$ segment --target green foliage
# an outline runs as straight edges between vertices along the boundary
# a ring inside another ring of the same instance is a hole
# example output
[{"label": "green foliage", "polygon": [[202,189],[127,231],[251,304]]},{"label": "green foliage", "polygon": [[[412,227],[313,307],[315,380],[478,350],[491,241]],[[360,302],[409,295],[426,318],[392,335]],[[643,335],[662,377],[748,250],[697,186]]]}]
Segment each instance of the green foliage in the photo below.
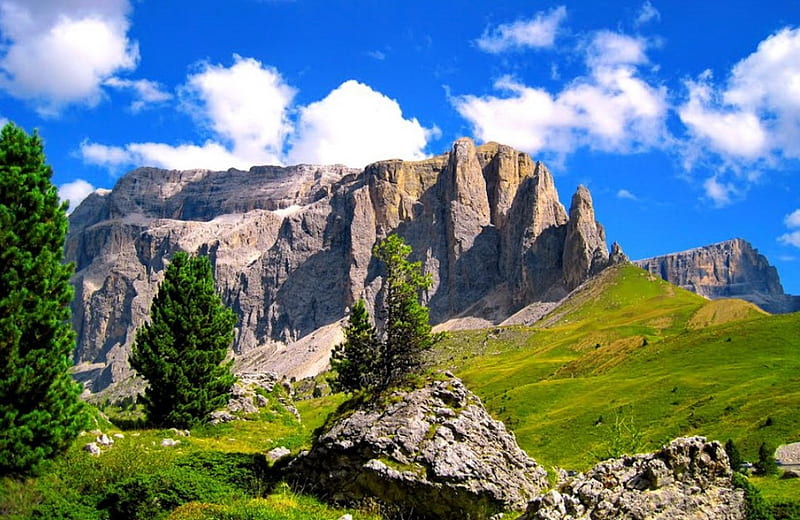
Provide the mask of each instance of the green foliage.
[{"label": "green foliage", "polygon": [[333,349],[331,360],[331,367],[337,376],[331,380],[331,385],[334,391],[352,392],[364,388],[374,387],[377,382],[380,356],[382,346],[377,337],[377,332],[371,322],[364,300],[359,300],[354,305],[344,331],[345,341]]},{"label": "green foliage", "polygon": [[391,384],[399,382],[403,377],[421,370],[423,363],[423,354],[443,338],[441,334],[431,334],[428,308],[420,303],[420,294],[432,285],[432,276],[423,274],[420,262],[409,262],[407,259],[412,250],[399,235],[391,234],[374,247],[373,255],[384,263],[386,273],[382,314],[383,322],[383,343],[379,369],[382,387],[387,387]]},{"label": "green foliage", "polygon": [[383,262],[385,270],[382,301],[377,312],[382,322],[382,330],[380,336],[371,322],[364,301],[360,299],[354,306],[345,329],[345,341],[334,349],[332,357],[332,368],[336,376],[331,383],[335,391],[355,391],[363,389],[386,388],[421,370],[424,364],[423,355],[442,339],[444,335],[431,333],[428,308],[420,303],[421,292],[430,287],[432,280],[430,275],[424,275],[420,262],[410,262],[406,259],[413,251],[400,236],[391,234],[373,248],[373,256]]},{"label": "green foliage", "polygon": [[131,366],[148,381],[148,387],[142,399],[148,418],[153,424],[183,428],[191,427],[203,421],[210,412],[225,405],[229,396],[230,388],[235,379],[231,373],[232,361],[223,363],[234,336],[235,314],[224,306],[216,292],[209,259],[202,256],[196,257],[180,252],[173,257],[151,308],[150,321],[138,330],[130,359]]},{"label": "green foliage", "polygon": [[761,475],[776,475],[778,472],[778,466],[774,456],[774,449],[771,449],[766,443],[762,443],[759,448],[758,453],[758,460],[755,466],[756,471]]},{"label": "green foliage", "polygon": [[724,448],[726,452],[729,459],[730,465],[733,471],[739,471],[742,464],[744,462],[738,449],[731,438],[726,441]]},{"label": "green foliage", "polygon": [[36,133],[30,136],[10,122],[0,133],[0,366],[4,370],[0,379],[0,475],[22,475],[36,472],[43,461],[65,451],[88,420],[79,398],[80,388],[69,376],[70,357],[74,348],[74,333],[69,324],[73,291],[68,281],[75,268],[72,264],[63,264],[63,247],[67,231],[66,204],[61,204],[55,186],[51,183],[52,169],[46,164],[41,140]]},{"label": "green foliage", "polygon": [[747,520],[775,520],[769,506],[762,496],[758,489],[751,483],[746,476],[734,471],[732,480],[734,487],[744,490],[745,506],[746,516]]},{"label": "green foliage", "polygon": [[238,494],[235,488],[208,475],[188,467],[175,466],[152,474],[139,475],[115,484],[101,503],[100,507],[109,511],[111,518],[123,518],[133,520],[148,520],[162,518],[170,511],[183,504],[194,501],[209,502],[220,502]]},{"label": "green foliage", "polygon": [[258,496],[262,494],[269,478],[269,466],[264,455],[255,453],[229,453],[218,451],[205,451],[190,454],[175,462],[177,467],[188,468],[244,491],[249,495]]}]

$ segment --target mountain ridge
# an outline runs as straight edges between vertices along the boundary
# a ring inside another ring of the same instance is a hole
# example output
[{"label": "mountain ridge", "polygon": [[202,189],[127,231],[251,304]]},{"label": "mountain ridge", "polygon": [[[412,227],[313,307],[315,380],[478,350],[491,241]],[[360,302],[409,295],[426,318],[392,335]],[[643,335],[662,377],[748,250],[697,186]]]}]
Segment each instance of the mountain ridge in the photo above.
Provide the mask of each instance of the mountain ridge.
[{"label": "mountain ridge", "polygon": [[[76,263],[73,321],[79,337],[74,360],[80,365],[79,376],[95,392],[130,379],[127,357],[136,328],[144,321],[167,260],[178,250],[210,255],[219,292],[240,318],[234,350],[238,356],[255,353],[262,361],[286,356],[294,342],[340,320],[354,300],[364,297],[371,309],[380,296],[381,268],[372,257],[372,246],[392,231],[401,234],[414,249],[412,260],[420,260],[434,282],[426,298],[435,324],[472,310],[494,323],[534,301],[556,302],[609,262],[603,227],[596,221],[589,190],[578,188],[569,212],[561,205],[552,175],[543,164],[507,146],[491,142],[477,147],[467,138],[456,140],[450,152],[421,161],[390,160],[373,163],[360,171],[338,166],[253,167],[249,171],[169,170],[142,167],[122,177],[111,192],[93,194],[73,212],[66,250],[67,259]],[[287,369],[298,378],[315,374],[323,365],[331,345],[310,342],[303,364],[308,370]]]}]

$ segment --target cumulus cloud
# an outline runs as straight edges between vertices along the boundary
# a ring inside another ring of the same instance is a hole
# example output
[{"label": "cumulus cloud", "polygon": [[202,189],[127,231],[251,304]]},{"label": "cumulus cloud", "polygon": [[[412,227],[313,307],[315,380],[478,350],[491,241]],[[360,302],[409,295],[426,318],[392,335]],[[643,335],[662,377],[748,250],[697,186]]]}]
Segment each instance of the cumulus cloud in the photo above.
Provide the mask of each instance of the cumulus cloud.
[{"label": "cumulus cloud", "polygon": [[[387,157],[420,159],[429,140],[439,134],[437,128],[424,128],[415,118],[405,118],[398,102],[359,82],[349,80],[332,91],[323,99],[305,106],[292,105],[296,90],[285,82],[278,71],[253,59],[236,56],[230,67],[205,63],[189,77],[180,91],[181,105],[211,137],[202,144],[184,143],[175,145],[155,142],[130,143],[118,147],[85,140],[80,149],[84,161],[116,171],[122,167],[149,165],[172,169],[204,168],[222,170],[232,167],[244,169],[257,164],[312,163],[341,163],[357,167]],[[289,117],[296,113],[296,122]]]},{"label": "cumulus cloud", "polygon": [[0,51],[0,87],[17,98],[31,100],[42,115],[55,115],[63,106],[73,103],[95,105],[102,97],[101,84],[118,72],[135,68],[139,57],[137,45],[127,37],[130,7],[127,0],[0,0],[0,32],[7,43]]},{"label": "cumulus cloud", "polygon": [[428,141],[439,130],[425,128],[414,118],[406,120],[398,102],[357,81],[351,80],[342,84],[323,99],[301,108],[296,130],[290,140],[289,163],[339,163],[359,167],[374,161],[392,157],[415,160],[425,157],[424,149]]},{"label": "cumulus cloud", "polygon": [[790,231],[782,235],[778,239],[778,241],[786,245],[800,247],[800,228],[800,216],[800,208],[785,216],[784,222],[786,226]]},{"label": "cumulus cloud", "polygon": [[95,187],[88,182],[82,179],[79,179],[59,186],[58,190],[59,198],[63,201],[69,201],[69,206],[68,213],[70,213],[89,195],[95,191]]},{"label": "cumulus cloud", "polygon": [[118,89],[129,90],[133,91],[135,97],[130,106],[131,110],[136,113],[146,108],[169,100],[173,97],[171,93],[165,91],[159,83],[149,80],[143,79],[135,80],[113,77],[104,81],[104,85]]},{"label": "cumulus cloud", "polygon": [[726,81],[720,86],[713,85],[711,73],[706,71],[697,80],[687,81],[688,99],[679,109],[679,116],[688,129],[693,144],[700,148],[707,147],[724,161],[735,165],[750,164],[759,161],[774,161],[783,158],[800,158],[800,29],[785,28],[762,41],[755,52],[735,65]]},{"label": "cumulus cloud", "polygon": [[567,11],[563,5],[546,12],[539,12],[534,18],[527,20],[519,20],[512,23],[502,24],[493,28],[487,28],[482,35],[476,42],[478,48],[489,53],[496,54],[512,50],[517,50],[527,48],[544,48],[553,46],[559,26],[566,17]]},{"label": "cumulus cloud", "polygon": [[586,51],[587,74],[574,80],[558,93],[551,93],[544,89],[525,85],[506,75],[495,82],[495,89],[502,92],[502,96],[483,96],[465,95],[451,98],[456,110],[471,123],[476,137],[482,140],[497,140],[531,153],[545,151],[566,154],[582,146],[606,151],[625,152],[656,146],[664,137],[667,108],[666,91],[663,87],[651,85],[639,76],[637,65],[645,63],[644,42],[638,39],[606,32],[597,33]]},{"label": "cumulus cloud", "polygon": [[789,228],[800,228],[800,209],[798,209],[786,216],[784,220],[785,225]]}]

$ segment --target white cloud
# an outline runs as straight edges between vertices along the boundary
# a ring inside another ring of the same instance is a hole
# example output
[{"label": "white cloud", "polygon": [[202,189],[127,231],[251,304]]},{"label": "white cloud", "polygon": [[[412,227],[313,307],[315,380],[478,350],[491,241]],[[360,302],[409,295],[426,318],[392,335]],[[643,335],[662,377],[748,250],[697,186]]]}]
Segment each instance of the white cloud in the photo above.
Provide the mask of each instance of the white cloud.
[{"label": "white cloud", "polygon": [[104,85],[119,89],[129,89],[133,91],[136,97],[132,102],[130,107],[133,112],[138,112],[149,106],[167,101],[173,97],[170,93],[165,91],[160,84],[154,81],[143,79],[138,80],[124,79],[113,77],[104,81]]},{"label": "white cloud", "polygon": [[689,93],[689,99],[678,111],[679,117],[689,130],[695,140],[723,155],[735,159],[755,160],[764,155],[769,145],[768,134],[756,114],[733,107],[723,108],[719,106],[718,95],[711,86],[709,74],[705,73],[696,81],[690,81],[686,83]]},{"label": "white cloud", "polygon": [[58,190],[59,198],[63,201],[69,201],[69,206],[68,213],[70,213],[90,194],[95,191],[95,187],[88,182],[82,179],[79,179],[59,186]]},{"label": "white cloud", "polygon": [[17,98],[32,100],[41,114],[54,116],[63,106],[73,103],[95,105],[102,97],[101,83],[118,72],[135,68],[139,57],[137,44],[127,38],[129,6],[128,0],[0,0],[0,31],[9,43],[0,50],[0,87]]},{"label": "white cloud", "polygon": [[377,160],[392,158],[415,160],[425,158],[424,150],[428,141],[439,130],[424,128],[415,118],[405,119],[398,102],[357,81],[351,80],[342,84],[321,100],[299,109],[300,114],[295,133],[291,137],[288,158],[289,163],[318,163],[322,164],[337,163],[360,167]]},{"label": "white cloud", "polygon": [[688,127],[695,144],[700,147],[707,145],[726,162],[740,165],[763,161],[774,161],[783,158],[800,158],[800,29],[785,28],[762,41],[755,52],[735,65],[723,87],[713,85],[708,71],[695,81],[687,82],[689,99],[679,110],[680,118]]},{"label": "white cloud", "polygon": [[566,18],[567,10],[563,5],[546,12],[539,12],[534,18],[527,20],[520,20],[512,23],[502,24],[492,29],[487,28],[482,35],[476,42],[478,48],[486,52],[495,54],[511,50],[516,50],[526,48],[541,48],[553,46],[560,23]]},{"label": "white cloud", "polygon": [[637,39],[606,33],[598,33],[586,51],[587,75],[575,79],[560,92],[553,94],[542,88],[529,87],[507,76],[496,81],[495,88],[506,95],[500,96],[459,96],[451,99],[457,111],[472,124],[474,134],[478,139],[499,141],[530,153],[546,151],[564,154],[583,146],[606,151],[625,152],[656,146],[664,139],[667,108],[666,91],[663,87],[651,85],[641,78],[635,65],[646,62],[643,49],[644,43]]},{"label": "white cloud", "polygon": [[780,242],[786,245],[792,245],[790,246],[800,247],[800,230],[787,233],[780,236],[778,239]]},{"label": "white cloud", "polygon": [[609,31],[599,31],[592,39],[587,52],[587,64],[592,68],[622,65],[639,65],[647,62],[645,51],[646,43],[640,39]]},{"label": "white cloud", "polygon": [[372,50],[366,52],[366,55],[379,61],[382,61],[386,59],[386,54],[383,52],[379,50]]},{"label": "white cloud", "polygon": [[[81,154],[85,162],[116,170],[123,166],[155,166],[172,169],[202,168],[224,170],[232,167],[244,169],[261,164],[282,164],[286,162],[337,163],[359,166],[385,158],[422,159],[429,139],[438,134],[438,128],[425,128],[414,118],[405,118],[398,102],[359,82],[347,81],[332,91],[323,99],[303,107],[292,107],[295,89],[286,84],[277,70],[263,65],[255,59],[236,57],[231,67],[204,64],[197,73],[190,75],[180,93],[182,105],[211,136],[204,144],[131,143],[121,146],[111,146],[86,140],[81,145]],[[296,125],[289,118],[290,111],[297,114]]]},{"label": "white cloud", "polygon": [[733,184],[721,182],[718,180],[717,176],[712,176],[706,180],[703,184],[706,196],[711,199],[715,206],[720,207],[728,205],[732,202],[732,197],[737,194],[737,189]]},{"label": "white cloud", "polygon": [[616,193],[617,198],[623,199],[634,200],[638,200],[638,197],[627,189],[621,189]]},{"label": "white cloud", "polygon": [[649,0],[646,0],[640,8],[639,12],[635,21],[635,25],[638,27],[642,25],[646,24],[652,21],[660,21],[660,13],[653,5]]},{"label": "white cloud", "polygon": [[202,64],[199,71],[189,76],[180,91],[182,107],[190,113],[201,126],[214,136],[201,145],[189,143],[174,145],[153,142],[133,143],[118,147],[89,142],[82,143],[81,152],[85,162],[115,169],[121,166],[154,166],[172,169],[202,168],[224,170],[233,167],[245,170],[254,165],[281,164],[283,144],[291,127],[288,117],[288,110],[296,90],[287,84],[277,70],[263,65],[255,59],[235,56],[233,66]]},{"label": "white cloud", "polygon": [[784,220],[785,225],[789,228],[800,228],[800,209],[798,209],[786,216]]}]

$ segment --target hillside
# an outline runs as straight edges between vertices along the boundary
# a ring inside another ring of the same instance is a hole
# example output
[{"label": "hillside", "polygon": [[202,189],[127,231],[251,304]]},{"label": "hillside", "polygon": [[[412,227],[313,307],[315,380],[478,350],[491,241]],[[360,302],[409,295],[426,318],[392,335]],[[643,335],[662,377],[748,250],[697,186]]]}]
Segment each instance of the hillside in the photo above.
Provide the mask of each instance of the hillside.
[{"label": "hillside", "polygon": [[800,440],[800,392],[796,384],[800,363],[800,314],[769,316],[751,304],[738,300],[710,301],[671,285],[630,264],[609,269],[580,288],[565,304],[553,310],[534,327],[511,326],[479,331],[453,332],[438,354],[438,363],[449,365],[482,398],[490,411],[513,428],[522,447],[545,464],[583,470],[602,457],[653,448],[678,435],[699,434],[722,440],[734,438],[746,457],[754,458],[761,441],[773,445]]}]

